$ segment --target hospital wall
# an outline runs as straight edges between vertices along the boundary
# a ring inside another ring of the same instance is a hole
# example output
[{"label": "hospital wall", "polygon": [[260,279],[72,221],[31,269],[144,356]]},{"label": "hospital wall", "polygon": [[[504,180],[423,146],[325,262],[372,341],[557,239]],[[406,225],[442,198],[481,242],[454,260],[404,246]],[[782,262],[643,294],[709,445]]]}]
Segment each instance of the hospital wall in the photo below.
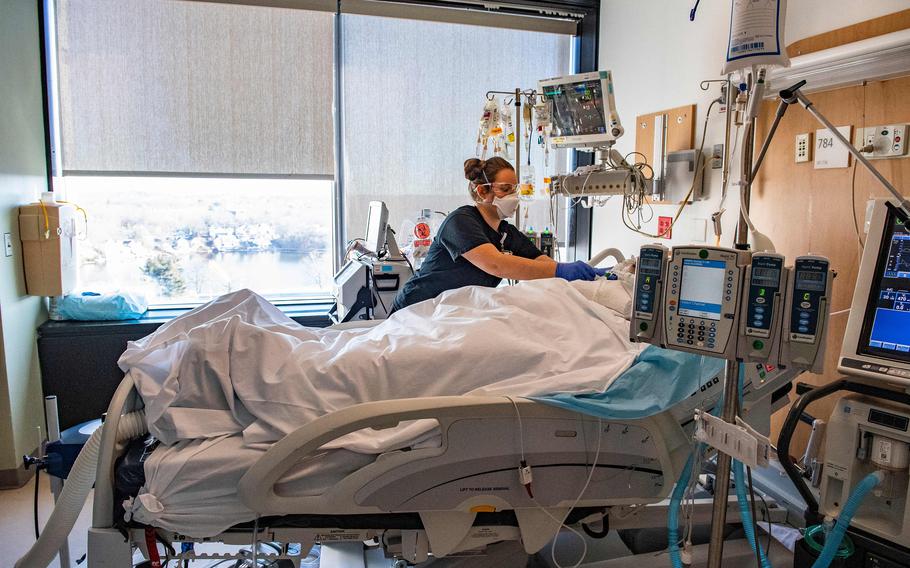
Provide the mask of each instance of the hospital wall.
[{"label": "hospital wall", "polygon": [[[599,68],[614,71],[617,105],[628,134],[618,146],[624,151],[634,150],[634,117],[651,112],[697,102],[696,146],[700,143],[704,113],[717,90],[705,94],[699,89],[700,80],[720,77],[729,23],[729,2],[702,2],[695,22],[688,22],[689,3],[603,1]],[[834,311],[849,308],[858,259],[858,247],[849,215],[852,177],[849,170],[812,170],[812,163],[794,164],[793,143],[795,133],[814,132],[818,126],[806,112],[791,110],[785,118],[753,190],[752,211],[756,226],[771,237],[779,251],[791,257],[809,252],[829,255],[840,276],[835,281]],[[862,125],[863,106],[867,109],[866,121],[868,125],[910,120],[910,79],[906,78],[810,95],[836,124]],[[905,0],[850,2],[843,0],[791,0],[788,5],[786,43],[794,41],[908,8]],[[603,208],[594,209],[594,251],[616,245],[628,255],[652,239],[634,234],[621,225],[619,198],[615,198]],[[683,215],[667,245],[695,243],[693,219],[707,219],[720,206],[721,170],[709,170],[706,180],[706,200],[691,205]],[[835,379],[836,359],[847,318],[843,314],[832,321],[826,360],[827,372],[822,376],[803,375],[800,380],[820,384]],[[732,246],[739,199],[733,186],[725,203],[723,246]],[[866,172],[856,172],[856,202],[861,223],[866,197],[881,194]],[[896,183],[910,178],[910,160],[901,160],[899,165],[877,162]],[[709,126],[705,148],[723,142],[723,115],[719,113]],[[763,137],[777,104],[770,100],[763,105],[757,133]],[[674,215],[677,206],[659,205],[654,207],[655,219],[645,229],[656,232],[656,215]],[[813,405],[810,409],[816,416],[826,416],[833,406],[833,399]],[[776,414],[771,424],[775,437],[785,413]],[[798,429],[793,448],[801,447],[805,433]],[[734,164],[730,180],[738,180],[739,168]],[[713,243],[713,234],[708,223],[708,243]],[[634,26],[629,22],[650,22],[647,26]]]},{"label": "hospital wall", "polygon": [[[721,78],[729,27],[730,1],[701,2],[694,22],[689,21],[689,11],[695,2],[602,0],[598,68],[611,70],[614,76],[616,104],[626,132],[616,146],[624,154],[635,149],[635,118],[640,115],[689,104],[696,103],[696,148],[701,143],[704,115],[711,100],[721,93],[715,85],[706,93],[698,86],[702,80]],[[787,43],[907,8],[907,0],[789,0],[785,38]],[[641,245],[656,240],[625,229],[621,220],[621,197],[614,197],[605,206],[594,209],[593,217],[592,254],[607,247],[617,247],[627,255],[636,254]],[[721,197],[721,170],[708,168],[705,179],[706,200],[696,202],[686,209],[673,231],[671,240],[662,242],[668,245],[701,242],[696,233],[696,220],[708,221],[707,242],[714,243],[710,215],[719,208]],[[732,246],[739,203],[736,187],[731,186],[724,207],[722,246]],[[723,144],[725,115],[718,112],[719,105],[715,105],[708,128],[704,151],[710,156],[713,144]],[[653,220],[643,225],[644,232],[657,234],[657,216],[674,216],[677,205],[653,205]],[[739,178],[739,166],[731,163],[731,182]]]},{"label": "hospital wall", "polygon": [[0,253],[0,486],[21,483],[23,475],[20,465],[22,455],[34,450],[37,445],[37,427],[44,424],[36,346],[36,326],[46,318],[39,298],[26,296],[18,237],[17,206],[34,200],[46,186],[46,171],[41,82],[38,2],[23,0],[0,0],[0,234],[11,233],[14,253],[10,257]]}]

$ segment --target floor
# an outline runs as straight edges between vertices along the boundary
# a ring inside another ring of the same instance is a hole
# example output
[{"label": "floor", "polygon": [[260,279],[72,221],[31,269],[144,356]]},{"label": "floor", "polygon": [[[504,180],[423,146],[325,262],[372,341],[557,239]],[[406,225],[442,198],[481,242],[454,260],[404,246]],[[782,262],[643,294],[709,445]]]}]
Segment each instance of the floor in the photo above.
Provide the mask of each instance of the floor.
[{"label": "floor", "polygon": [[[26,486],[13,490],[0,490],[0,560],[0,565],[10,566],[30,548],[35,541],[33,516],[34,490],[34,477]],[[86,535],[91,522],[91,493],[86,504],[69,539],[72,565],[86,553]],[[43,527],[53,508],[53,499],[47,476],[42,475],[39,484],[39,526]],[[55,558],[51,568],[60,568],[59,561]]]}]

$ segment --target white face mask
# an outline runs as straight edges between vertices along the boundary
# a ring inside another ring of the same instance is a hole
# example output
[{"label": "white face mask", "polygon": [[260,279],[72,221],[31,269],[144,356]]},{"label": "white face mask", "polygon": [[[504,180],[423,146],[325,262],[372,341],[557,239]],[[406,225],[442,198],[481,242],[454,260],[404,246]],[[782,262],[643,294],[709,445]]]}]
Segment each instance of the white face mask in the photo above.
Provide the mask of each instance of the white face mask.
[{"label": "white face mask", "polygon": [[520,201],[518,195],[512,195],[501,198],[495,196],[492,203],[497,211],[500,219],[503,220],[513,216],[518,208]]}]

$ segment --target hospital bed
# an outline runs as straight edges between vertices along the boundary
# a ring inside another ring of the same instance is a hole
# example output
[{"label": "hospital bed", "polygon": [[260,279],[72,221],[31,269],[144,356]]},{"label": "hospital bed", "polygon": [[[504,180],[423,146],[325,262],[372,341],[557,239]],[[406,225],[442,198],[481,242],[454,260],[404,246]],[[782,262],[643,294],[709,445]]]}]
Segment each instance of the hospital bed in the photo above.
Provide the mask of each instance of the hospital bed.
[{"label": "hospital bed", "polygon": [[[292,432],[265,451],[241,474],[236,498],[253,513],[253,520],[236,524],[216,535],[198,539],[178,531],[120,522],[115,517],[115,467],[127,444],[116,436],[122,417],[143,409],[141,400],[128,376],[112,398],[101,437],[92,525],[88,539],[88,567],[129,566],[136,547],[147,557],[147,528],[181,559],[238,557],[182,550],[183,543],[211,541],[249,546],[263,557],[299,562],[302,557],[286,544],[297,543],[303,556],[317,542],[328,548],[337,543],[347,544],[374,541],[389,556],[409,563],[479,550],[497,541],[520,540],[527,553],[537,552],[557,534],[562,524],[595,523],[616,508],[626,516],[641,505],[659,503],[668,496],[690,450],[691,418],[695,408],[709,408],[720,398],[720,378],[708,379],[696,393],[667,411],[643,419],[609,420],[529,400],[494,397],[433,397],[365,403],[329,414]],[[436,420],[436,436],[412,448],[382,453],[348,467],[335,467],[317,489],[282,481],[323,445],[346,434],[367,428],[385,429],[410,420]],[[795,374],[775,371],[759,379],[758,369],[747,369],[744,406],[768,417]],[[521,485],[517,469],[522,460],[533,465],[533,480],[529,490]],[[260,543],[283,543],[276,548],[262,548]]]}]

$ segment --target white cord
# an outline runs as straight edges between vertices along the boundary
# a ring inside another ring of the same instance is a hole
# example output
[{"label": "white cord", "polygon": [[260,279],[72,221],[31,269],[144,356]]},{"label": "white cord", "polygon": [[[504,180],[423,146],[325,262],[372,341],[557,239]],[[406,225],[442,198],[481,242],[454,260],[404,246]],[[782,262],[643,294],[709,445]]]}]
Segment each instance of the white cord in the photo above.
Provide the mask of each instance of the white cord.
[{"label": "white cord", "polygon": [[525,460],[525,448],[523,436],[523,428],[522,421],[519,409],[517,404],[511,396],[503,396],[512,403],[515,411],[518,423],[520,443],[520,449],[521,459],[524,464]]},{"label": "white cord", "polygon": [[558,528],[551,544],[551,559],[556,568],[565,568],[556,560],[555,553],[556,540],[563,526],[580,539],[582,546],[582,554],[580,558],[571,568],[578,568],[586,558],[588,550],[586,539],[582,534],[572,527],[565,525],[565,522],[587,490],[595,473],[601,449],[602,436],[603,432],[602,420],[598,416],[598,439],[594,459],[591,470],[581,491],[568,510],[565,516],[561,520],[557,518],[535,500],[533,501],[546,515],[559,524]]},{"label": "white cord", "polygon": [[837,311],[829,314],[829,317],[831,317],[851,312],[852,308],[848,308],[846,309]]}]

